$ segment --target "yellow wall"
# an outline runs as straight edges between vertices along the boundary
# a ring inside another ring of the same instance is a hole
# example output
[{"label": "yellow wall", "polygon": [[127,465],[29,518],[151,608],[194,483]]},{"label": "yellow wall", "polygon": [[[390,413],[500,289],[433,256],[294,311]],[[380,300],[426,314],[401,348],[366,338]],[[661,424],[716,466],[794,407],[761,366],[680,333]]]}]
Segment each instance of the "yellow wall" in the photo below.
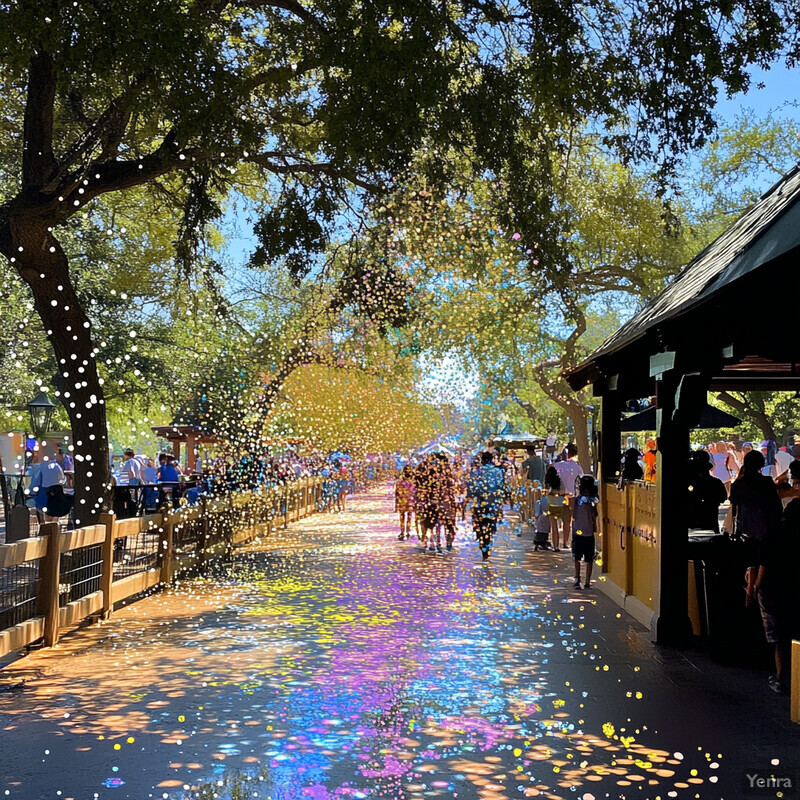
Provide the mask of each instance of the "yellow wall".
[{"label": "yellow wall", "polygon": [[601,512],[603,543],[603,573],[626,595],[632,595],[651,610],[655,610],[654,593],[658,583],[658,543],[656,519],[656,489],[653,483],[630,483],[619,489],[613,484],[607,483],[602,486],[601,497]]},{"label": "yellow wall", "polygon": [[623,547],[627,547],[628,536],[627,531],[627,520],[626,495],[625,490],[620,491],[612,483],[603,483],[601,487],[601,502],[600,509],[603,561],[602,570],[612,582],[627,594],[628,590],[627,568],[627,554]]},{"label": "yellow wall", "polygon": [[655,610],[654,593],[658,584],[659,552],[658,552],[656,516],[656,486],[652,483],[628,485],[628,498],[631,557],[631,593],[652,610]]}]

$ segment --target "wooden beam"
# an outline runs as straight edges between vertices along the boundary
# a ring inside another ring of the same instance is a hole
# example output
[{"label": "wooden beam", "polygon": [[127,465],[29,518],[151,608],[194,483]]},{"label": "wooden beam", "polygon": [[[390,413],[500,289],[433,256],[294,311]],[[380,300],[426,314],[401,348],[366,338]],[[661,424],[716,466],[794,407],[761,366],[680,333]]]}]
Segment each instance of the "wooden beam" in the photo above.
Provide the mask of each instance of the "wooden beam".
[{"label": "wooden beam", "polygon": [[161,527],[161,552],[160,577],[161,583],[167,586],[172,582],[173,573],[174,543],[174,525],[172,516],[166,508],[164,508],[161,516],[162,520]]},{"label": "wooden beam", "polygon": [[105,512],[100,515],[99,521],[105,527],[105,537],[102,548],[102,560],[101,589],[103,593],[103,601],[100,609],[102,618],[106,619],[110,618],[112,611],[113,558],[115,535],[115,512]]},{"label": "wooden beam", "polygon": [[39,594],[40,610],[45,619],[44,630],[44,642],[46,646],[53,646],[58,643],[59,623],[59,594],[60,572],[60,528],[57,522],[43,523],[40,527],[40,533],[47,541],[47,550],[41,562],[40,573],[41,578]]},{"label": "wooden beam", "polygon": [[5,568],[18,565],[44,556],[47,549],[47,540],[41,536],[24,539],[10,544],[0,545],[0,568]]}]

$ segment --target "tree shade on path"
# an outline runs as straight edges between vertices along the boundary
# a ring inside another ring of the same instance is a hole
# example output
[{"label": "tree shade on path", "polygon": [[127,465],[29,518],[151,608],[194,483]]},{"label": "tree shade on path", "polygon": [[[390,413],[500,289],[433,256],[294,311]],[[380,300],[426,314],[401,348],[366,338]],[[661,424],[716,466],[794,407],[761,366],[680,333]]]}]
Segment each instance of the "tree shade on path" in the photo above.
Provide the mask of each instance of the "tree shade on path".
[{"label": "tree shade on path", "polygon": [[696,655],[653,648],[644,633],[597,590],[572,591],[569,560],[552,553],[531,553],[528,532],[519,539],[514,521],[502,525],[490,565],[478,565],[478,549],[462,526],[453,556],[425,555],[411,542],[398,543],[388,490],[357,498],[345,514],[313,516],[262,546],[250,546],[213,579],[189,581],[119,612],[110,623],[78,632],[55,649],[34,654],[3,671],[5,681],[28,677],[25,688],[0,694],[0,791],[10,798],[170,798],[415,798],[703,798],[739,798],[745,771],[795,767],[800,733],[788,723],[787,700],[768,694],[761,672],[715,667]]}]

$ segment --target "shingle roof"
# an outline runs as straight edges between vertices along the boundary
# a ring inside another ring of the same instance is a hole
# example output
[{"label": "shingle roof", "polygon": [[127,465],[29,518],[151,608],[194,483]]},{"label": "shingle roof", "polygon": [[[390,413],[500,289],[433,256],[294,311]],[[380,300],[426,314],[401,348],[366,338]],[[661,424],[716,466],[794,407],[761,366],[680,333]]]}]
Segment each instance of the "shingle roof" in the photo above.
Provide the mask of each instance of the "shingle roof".
[{"label": "shingle roof", "polygon": [[605,356],[611,355],[644,336],[652,328],[678,316],[713,295],[724,287],[777,257],[800,245],[800,166],[798,164],[755,203],[731,226],[691,261],[666,288],[600,346],[587,360],[572,370],[568,376],[573,387],[583,379],[583,385],[589,381],[590,365]]}]

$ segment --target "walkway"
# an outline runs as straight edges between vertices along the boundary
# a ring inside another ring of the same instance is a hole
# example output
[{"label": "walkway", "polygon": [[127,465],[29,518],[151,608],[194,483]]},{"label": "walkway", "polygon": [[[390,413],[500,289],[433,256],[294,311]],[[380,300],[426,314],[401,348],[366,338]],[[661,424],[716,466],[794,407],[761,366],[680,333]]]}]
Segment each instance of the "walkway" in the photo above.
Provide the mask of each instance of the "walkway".
[{"label": "walkway", "polygon": [[213,580],[187,582],[117,613],[112,622],[79,631],[53,650],[35,653],[0,672],[7,690],[0,695],[0,797],[27,800],[271,798],[275,800],[302,798],[556,798],[743,798],[744,771],[799,766],[800,732],[788,722],[788,701],[767,692],[765,673],[716,667],[702,658],[653,648],[642,631],[598,591],[573,591],[566,555],[531,552],[528,532],[520,539],[514,523],[504,525],[490,566],[479,565],[476,545],[462,532],[453,555],[424,555],[413,542],[397,542],[389,493],[357,498],[345,514],[309,517],[265,549],[249,548]]}]

